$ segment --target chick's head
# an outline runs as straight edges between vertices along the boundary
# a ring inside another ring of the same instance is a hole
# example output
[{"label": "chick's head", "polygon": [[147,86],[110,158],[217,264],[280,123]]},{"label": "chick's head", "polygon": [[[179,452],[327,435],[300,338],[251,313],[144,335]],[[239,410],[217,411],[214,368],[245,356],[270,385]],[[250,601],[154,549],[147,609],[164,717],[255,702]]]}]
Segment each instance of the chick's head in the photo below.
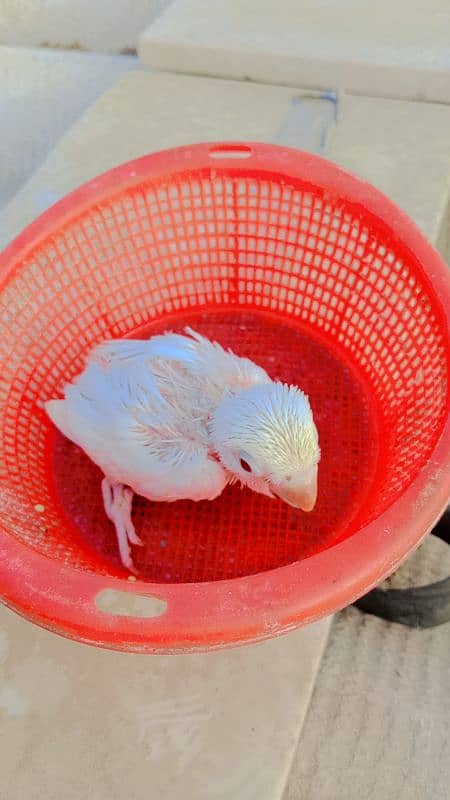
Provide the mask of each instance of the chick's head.
[{"label": "chick's head", "polygon": [[266,495],[279,497],[291,506],[310,512],[315,506],[317,495],[317,480],[320,451],[317,431],[307,396],[297,387],[276,382],[255,385],[234,395],[225,397],[214,413],[211,424],[211,437],[214,448],[224,466],[234,478],[255,491]]}]

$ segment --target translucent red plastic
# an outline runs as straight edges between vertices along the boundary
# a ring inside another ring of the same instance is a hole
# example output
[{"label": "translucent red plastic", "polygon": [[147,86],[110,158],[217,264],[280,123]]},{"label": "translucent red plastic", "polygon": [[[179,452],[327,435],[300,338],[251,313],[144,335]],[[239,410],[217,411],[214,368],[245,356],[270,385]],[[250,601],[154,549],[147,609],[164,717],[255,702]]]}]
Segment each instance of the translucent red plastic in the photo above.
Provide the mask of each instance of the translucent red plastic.
[{"label": "translucent red plastic", "polygon": [[[190,146],[148,156],[116,168],[69,194],[30,225],[0,256],[0,593],[8,605],[35,622],[67,636],[99,646],[142,652],[177,652],[217,648],[274,636],[338,610],[380,582],[422,539],[440,515],[450,495],[449,354],[450,281],[446,265],[408,217],[376,189],[322,159],[290,149],[250,142]],[[234,486],[212,503],[153,504],[138,497],[135,507],[136,526],[146,546],[133,552],[140,578],[131,582],[119,563],[114,532],[102,509],[99,471],[79,449],[56,433],[42,409],[42,401],[58,395],[65,383],[80,371],[90,347],[109,337],[145,336],[168,329],[180,330],[187,324],[259,363],[274,377],[299,384],[310,397],[322,444],[318,507],[309,515]],[[103,610],[96,601],[106,589],[163,600],[156,617],[143,617]]]}]

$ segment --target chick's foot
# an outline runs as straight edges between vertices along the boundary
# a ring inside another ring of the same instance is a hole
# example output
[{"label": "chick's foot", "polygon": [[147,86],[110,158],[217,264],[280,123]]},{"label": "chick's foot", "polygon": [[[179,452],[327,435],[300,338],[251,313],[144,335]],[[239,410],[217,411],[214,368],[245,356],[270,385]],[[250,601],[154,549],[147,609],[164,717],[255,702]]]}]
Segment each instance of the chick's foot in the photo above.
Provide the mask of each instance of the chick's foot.
[{"label": "chick's foot", "polygon": [[120,556],[123,566],[130,571],[134,573],[136,571],[131,554],[130,544],[141,546],[144,544],[136,532],[131,517],[133,496],[134,494],[130,488],[119,483],[111,482],[106,476],[102,482],[102,492],[105,511],[108,517],[114,524],[116,532]]}]

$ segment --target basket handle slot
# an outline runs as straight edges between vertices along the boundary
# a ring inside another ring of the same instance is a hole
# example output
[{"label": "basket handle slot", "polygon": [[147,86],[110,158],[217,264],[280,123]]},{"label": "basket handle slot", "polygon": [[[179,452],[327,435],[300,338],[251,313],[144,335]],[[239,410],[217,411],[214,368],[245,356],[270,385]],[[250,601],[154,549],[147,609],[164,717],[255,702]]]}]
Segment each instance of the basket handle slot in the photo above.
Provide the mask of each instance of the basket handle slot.
[{"label": "basket handle slot", "polygon": [[216,159],[242,159],[249,158],[252,154],[252,148],[247,145],[234,143],[236,144],[223,144],[211,147],[209,150],[209,157]]},{"label": "basket handle slot", "polygon": [[138,594],[110,589],[103,589],[95,596],[95,605],[101,612],[115,616],[119,616],[139,618],[153,618],[161,616],[167,611],[168,606],[167,602],[157,597]]}]

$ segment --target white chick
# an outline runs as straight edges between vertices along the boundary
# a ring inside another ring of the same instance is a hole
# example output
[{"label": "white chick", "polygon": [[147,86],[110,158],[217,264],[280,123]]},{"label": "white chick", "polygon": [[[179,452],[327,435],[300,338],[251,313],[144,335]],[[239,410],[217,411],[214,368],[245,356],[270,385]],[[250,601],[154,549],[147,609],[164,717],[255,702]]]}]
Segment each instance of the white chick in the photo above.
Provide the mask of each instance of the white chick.
[{"label": "white chick", "polygon": [[295,508],[310,512],[316,503],[318,465],[320,458],[318,435],[307,396],[297,387],[272,381],[265,371],[248,359],[239,357],[187,328],[186,335],[169,333],[144,340],[120,340],[103,343],[91,352],[84,370],[64,391],[64,398],[46,402],[46,411],[58,429],[85,451],[104,473],[102,488],[105,511],[115,526],[123,566],[134,572],[130,544],[141,545],[131,518],[133,492],[154,501],[211,500],[219,496],[227,485],[237,481],[264,495],[280,498]]}]

